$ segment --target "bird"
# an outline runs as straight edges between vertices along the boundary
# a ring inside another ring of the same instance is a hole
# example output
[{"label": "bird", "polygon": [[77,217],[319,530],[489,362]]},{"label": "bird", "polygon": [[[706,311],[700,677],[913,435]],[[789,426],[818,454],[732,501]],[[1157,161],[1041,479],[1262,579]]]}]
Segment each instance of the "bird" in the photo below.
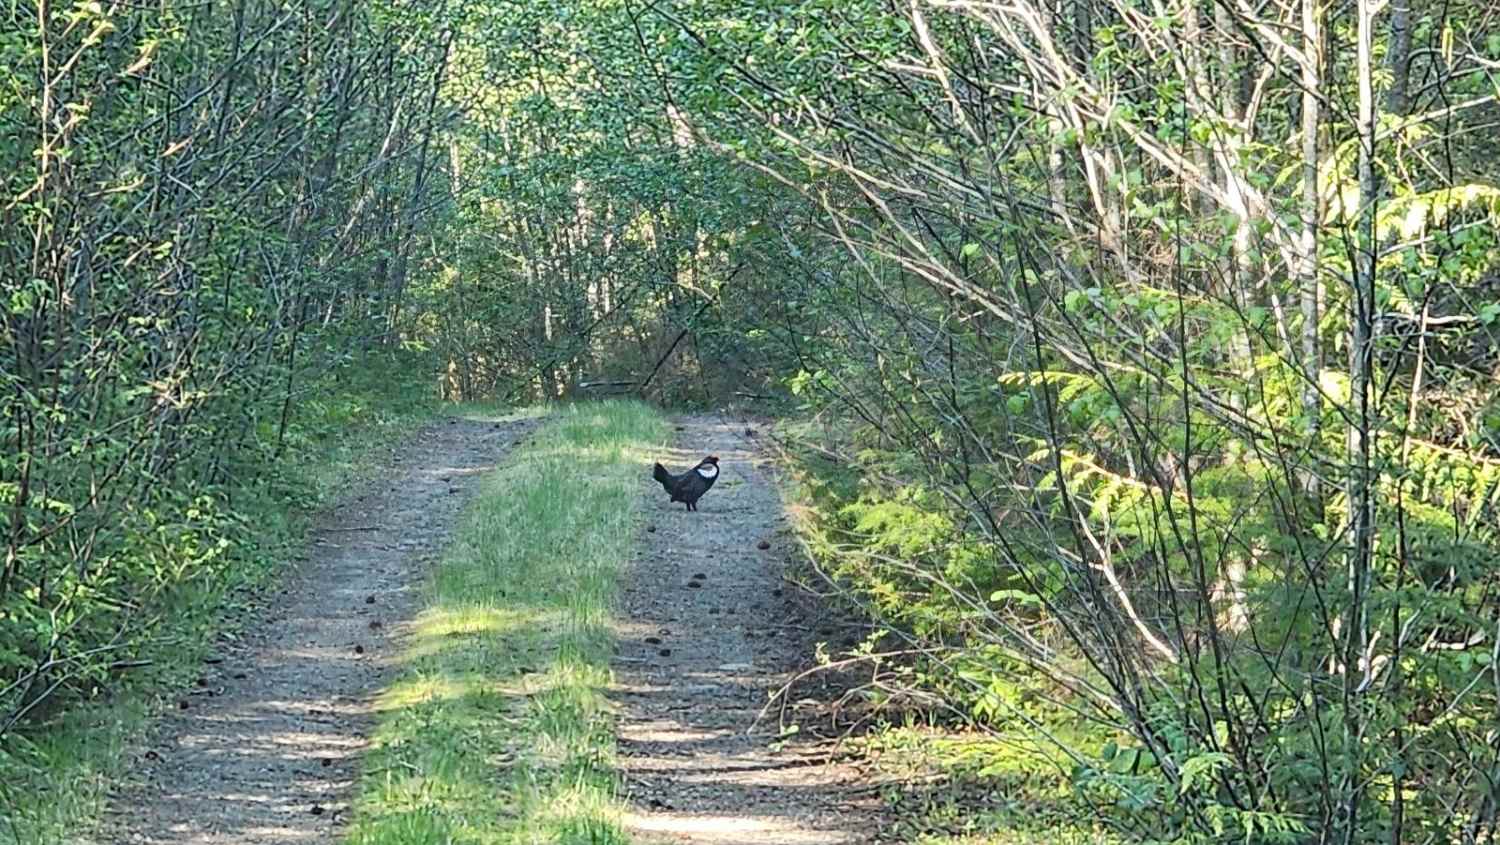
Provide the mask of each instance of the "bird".
[{"label": "bird", "polygon": [[659,482],[670,496],[670,502],[683,502],[689,511],[697,511],[697,502],[713,485],[719,473],[718,456],[709,455],[689,471],[676,475],[670,472],[660,463],[655,463],[653,474],[654,479]]}]

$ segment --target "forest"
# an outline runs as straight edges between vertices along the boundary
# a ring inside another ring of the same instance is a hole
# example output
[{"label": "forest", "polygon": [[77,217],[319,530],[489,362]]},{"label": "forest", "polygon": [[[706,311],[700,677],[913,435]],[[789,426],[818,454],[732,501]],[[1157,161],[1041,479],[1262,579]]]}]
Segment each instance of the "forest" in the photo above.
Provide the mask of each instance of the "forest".
[{"label": "forest", "polygon": [[1013,808],[1117,842],[1493,843],[1500,832],[1500,12],[1491,0],[12,0],[0,15],[0,500],[0,802],[49,766],[48,725],[118,690],[206,625],[198,615],[250,580],[317,497],[310,458],[432,405],[574,403],[627,393],[672,410],[738,405],[773,419],[809,580],[879,629],[848,652],[871,667],[859,696],[885,720],[942,722],[1000,741],[974,767],[1021,796]]}]

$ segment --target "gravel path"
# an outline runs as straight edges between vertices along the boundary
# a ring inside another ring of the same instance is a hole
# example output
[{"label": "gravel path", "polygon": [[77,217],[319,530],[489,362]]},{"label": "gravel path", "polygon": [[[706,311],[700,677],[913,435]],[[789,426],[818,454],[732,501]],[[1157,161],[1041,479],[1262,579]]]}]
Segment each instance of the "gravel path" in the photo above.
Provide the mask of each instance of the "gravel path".
[{"label": "gravel path", "polygon": [[446,419],[428,426],[398,451],[385,475],[335,508],[315,527],[305,560],[265,601],[261,617],[241,638],[220,648],[221,661],[207,666],[196,687],[180,692],[177,708],[161,719],[148,745],[140,749],[132,779],[114,795],[100,840],[111,843],[174,843],[184,845],[332,842],[347,819],[348,799],[373,720],[371,697],[393,678],[404,624],[417,609],[429,564],[447,543],[453,523],[478,481],[534,423]]},{"label": "gravel path", "polygon": [[654,488],[648,528],[635,566],[623,577],[614,696],[620,715],[619,755],[633,811],[626,821],[637,842],[727,845],[793,845],[873,842],[881,808],[859,771],[830,759],[831,745],[809,737],[774,748],[778,728],[774,712],[752,730],[760,709],[793,671],[806,666],[819,626],[816,607],[808,607],[780,577],[788,546],[781,534],[787,528],[772,473],[757,448],[754,429],[719,418],[696,417],[679,420],[677,441],[682,450],[661,458],[673,471],[682,471],[710,453],[720,456],[721,477],[691,514]]}]

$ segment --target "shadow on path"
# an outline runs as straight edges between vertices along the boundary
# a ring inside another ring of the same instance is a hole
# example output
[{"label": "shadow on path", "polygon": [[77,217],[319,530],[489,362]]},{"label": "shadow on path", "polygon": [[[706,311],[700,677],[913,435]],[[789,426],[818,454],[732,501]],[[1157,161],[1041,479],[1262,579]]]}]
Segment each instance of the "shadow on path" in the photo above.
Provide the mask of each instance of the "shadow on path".
[{"label": "shadow on path", "polygon": [[613,699],[619,711],[619,756],[632,809],[625,823],[638,842],[785,845],[871,842],[881,804],[861,774],[849,765],[827,760],[828,746],[812,739],[789,742],[775,750],[777,726],[774,713],[750,731],[767,699],[811,653],[809,626],[787,624],[792,605],[781,579],[785,541],[777,536],[787,525],[769,468],[764,466],[746,426],[711,417],[679,420],[678,442],[683,449],[659,458],[676,472],[710,454],[719,455],[722,476],[691,514],[652,487],[642,550],[623,579]]},{"label": "shadow on path", "polygon": [[537,421],[479,421],[454,418],[436,421],[415,435],[400,451],[384,476],[333,509],[313,530],[304,561],[262,600],[265,606],[244,637],[221,649],[221,661],[207,666],[196,687],[179,693],[178,708],[163,716],[137,758],[131,782],[115,792],[99,838],[108,843],[232,844],[331,842],[347,818],[347,804],[374,717],[371,699],[396,676],[404,626],[420,605],[420,592],[430,565],[446,544],[456,519],[477,483]]}]

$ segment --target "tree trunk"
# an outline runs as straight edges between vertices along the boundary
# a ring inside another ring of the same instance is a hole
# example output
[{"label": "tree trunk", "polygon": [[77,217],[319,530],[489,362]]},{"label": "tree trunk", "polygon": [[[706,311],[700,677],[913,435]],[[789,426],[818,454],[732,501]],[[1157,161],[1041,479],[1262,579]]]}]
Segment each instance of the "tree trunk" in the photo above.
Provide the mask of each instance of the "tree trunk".
[{"label": "tree trunk", "polygon": [[[1301,101],[1302,187],[1300,210],[1300,263],[1298,275],[1302,317],[1301,357],[1304,380],[1302,398],[1303,412],[1307,420],[1310,441],[1316,439],[1321,428],[1321,398],[1319,387],[1322,359],[1318,327],[1321,316],[1323,295],[1319,276],[1318,233],[1322,216],[1318,178],[1319,171],[1320,81],[1322,70],[1322,39],[1319,0],[1301,0],[1303,62],[1301,75],[1302,91]],[[1308,472],[1302,481],[1310,497],[1318,498],[1318,481],[1316,472]]]},{"label": "tree trunk", "polygon": [[1409,73],[1412,42],[1411,11],[1411,0],[1391,0],[1390,41],[1388,55],[1388,63],[1392,78],[1392,84],[1387,94],[1386,107],[1388,111],[1400,115],[1406,115],[1410,109],[1409,94]]},{"label": "tree trunk", "polygon": [[1374,523],[1374,482],[1372,472],[1372,441],[1376,427],[1372,398],[1373,333],[1376,260],[1375,214],[1378,193],[1374,165],[1377,120],[1373,83],[1373,31],[1377,0],[1357,0],[1358,172],[1359,201],[1351,297],[1351,331],[1349,361],[1350,398],[1346,488],[1349,511],[1346,550],[1349,601],[1344,628],[1343,718],[1345,761],[1343,774],[1345,843],[1355,843],[1363,778],[1364,724],[1358,703],[1369,636],[1369,622],[1365,602],[1372,568]]}]

